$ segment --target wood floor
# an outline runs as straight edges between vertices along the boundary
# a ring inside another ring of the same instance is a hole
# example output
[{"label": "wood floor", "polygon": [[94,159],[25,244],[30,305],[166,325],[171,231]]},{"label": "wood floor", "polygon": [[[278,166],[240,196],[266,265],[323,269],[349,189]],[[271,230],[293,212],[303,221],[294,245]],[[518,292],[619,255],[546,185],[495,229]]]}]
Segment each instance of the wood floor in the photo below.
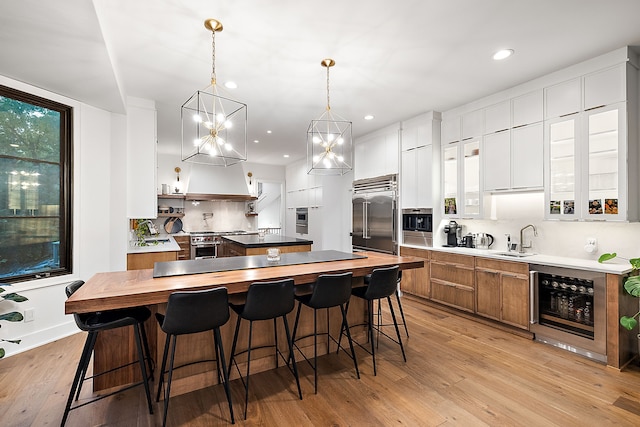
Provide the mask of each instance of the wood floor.
[{"label": "wood floor", "polygon": [[[403,363],[398,346],[386,340],[380,341],[377,377],[373,376],[371,356],[357,348],[362,379],[356,379],[351,360],[344,354],[323,356],[320,360],[319,392],[313,395],[313,373],[305,363],[299,363],[304,399],[298,400],[293,378],[285,368],[252,376],[247,421],[242,420],[244,391],[239,380],[231,382],[237,424],[251,426],[387,426],[391,425],[426,426],[458,425],[471,426],[640,426],[640,369],[635,365],[621,372],[573,354],[448,314],[405,297],[403,302],[410,335],[406,341],[407,363]],[[86,334],[82,333],[0,361],[0,425],[5,426],[34,426],[59,425],[67,395]],[[139,387],[71,412],[67,426],[155,426],[161,424],[162,403],[154,404],[154,415],[147,414],[143,388]],[[171,398],[168,426],[208,426],[229,424],[229,416],[224,393],[221,385]],[[89,383],[83,390],[81,400],[91,396]]]}]

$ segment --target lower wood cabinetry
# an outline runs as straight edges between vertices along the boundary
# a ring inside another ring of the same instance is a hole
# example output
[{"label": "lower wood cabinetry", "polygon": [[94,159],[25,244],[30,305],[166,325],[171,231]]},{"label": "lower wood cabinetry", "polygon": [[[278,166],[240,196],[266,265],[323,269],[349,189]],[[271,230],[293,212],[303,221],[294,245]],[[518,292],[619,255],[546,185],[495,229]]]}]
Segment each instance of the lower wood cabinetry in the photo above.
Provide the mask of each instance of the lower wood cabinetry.
[{"label": "lower wood cabinetry", "polygon": [[402,274],[401,288],[402,292],[426,298],[430,298],[430,251],[423,249],[404,247],[400,247],[400,256],[412,256],[422,258],[424,262],[424,267],[419,269],[404,270]]},{"label": "lower wood cabinetry", "polygon": [[127,254],[127,270],[152,269],[154,268],[154,263],[157,262],[173,261],[177,260],[177,252],[173,251],[167,252],[159,252],[141,253]]},{"label": "lower wood cabinetry", "polygon": [[189,260],[191,255],[190,252],[191,247],[190,238],[188,234],[183,236],[174,236],[176,243],[180,246],[180,250],[177,254],[177,260]]},{"label": "lower wood cabinetry", "polygon": [[476,257],[476,314],[484,316],[523,329],[529,330],[529,297],[528,264],[516,262],[502,261],[488,258]]},{"label": "lower wood cabinetry", "polygon": [[431,299],[440,303],[448,305],[466,311],[471,312],[475,312],[475,296],[474,257],[470,256],[433,251],[431,255]]}]

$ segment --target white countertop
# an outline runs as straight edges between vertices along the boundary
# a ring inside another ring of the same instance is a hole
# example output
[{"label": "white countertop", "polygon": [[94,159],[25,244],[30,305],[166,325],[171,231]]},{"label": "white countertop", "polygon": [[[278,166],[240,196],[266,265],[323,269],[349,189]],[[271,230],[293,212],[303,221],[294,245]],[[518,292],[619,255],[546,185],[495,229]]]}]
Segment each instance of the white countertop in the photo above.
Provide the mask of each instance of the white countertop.
[{"label": "white countertop", "polygon": [[172,235],[165,234],[161,234],[155,237],[150,237],[145,239],[146,241],[161,240],[169,240],[166,242],[158,242],[158,244],[150,244],[146,246],[132,246],[130,242],[127,253],[130,254],[148,253],[161,252],[168,252],[172,251],[176,252],[181,250],[180,247],[175,240]]},{"label": "white countertop", "polygon": [[575,258],[538,254],[522,257],[516,257],[501,255],[499,254],[506,251],[494,250],[487,250],[471,248],[457,247],[428,247],[413,245],[407,245],[403,244],[402,246],[420,249],[483,257],[498,259],[505,261],[521,262],[531,264],[570,268],[601,272],[613,274],[624,274],[631,271],[631,266],[627,260],[617,259],[612,260],[605,263],[598,263],[597,260],[588,260]]}]

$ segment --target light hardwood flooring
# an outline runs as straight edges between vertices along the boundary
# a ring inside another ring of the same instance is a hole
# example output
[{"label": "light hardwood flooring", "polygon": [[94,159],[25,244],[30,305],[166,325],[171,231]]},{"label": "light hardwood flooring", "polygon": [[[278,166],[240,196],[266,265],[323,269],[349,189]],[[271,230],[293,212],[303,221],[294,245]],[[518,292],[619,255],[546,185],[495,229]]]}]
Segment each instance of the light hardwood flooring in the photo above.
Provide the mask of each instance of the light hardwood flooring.
[{"label": "light hardwood flooring", "polygon": [[[588,359],[465,319],[422,304],[408,296],[403,300],[410,336],[405,342],[408,362],[404,364],[398,346],[384,339],[379,344],[378,375],[373,377],[371,356],[357,348],[362,379],[356,379],[351,360],[345,354],[321,356],[318,395],[313,395],[313,374],[305,362],[299,363],[304,399],[299,401],[291,374],[284,368],[252,376],[247,421],[242,420],[244,391],[238,379],[231,383],[237,424],[251,426],[386,426],[393,425],[426,426],[456,425],[471,426],[640,426],[640,368],[635,364],[620,372]],[[0,361],[0,425],[5,426],[34,426],[59,425],[67,395],[85,337],[83,332],[70,337]],[[138,387],[71,412],[67,426],[155,426],[161,424],[162,403],[154,404],[154,415],[148,415],[142,387]],[[229,424],[229,415],[222,386],[216,386],[171,398],[168,426],[208,426]],[[90,384],[85,384],[80,400],[90,397]]]}]

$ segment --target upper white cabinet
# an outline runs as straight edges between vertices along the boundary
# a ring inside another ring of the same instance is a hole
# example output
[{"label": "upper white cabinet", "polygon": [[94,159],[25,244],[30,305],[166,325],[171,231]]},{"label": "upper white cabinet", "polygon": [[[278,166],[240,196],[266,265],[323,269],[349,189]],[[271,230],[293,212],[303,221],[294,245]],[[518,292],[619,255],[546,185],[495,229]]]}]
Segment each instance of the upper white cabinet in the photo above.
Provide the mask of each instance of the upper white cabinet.
[{"label": "upper white cabinet", "polygon": [[486,108],[484,114],[484,124],[485,134],[489,134],[509,129],[511,126],[511,105],[509,99]]},{"label": "upper white cabinet", "polygon": [[571,80],[545,88],[545,119],[559,117],[578,112],[581,110],[581,78],[576,78]]},{"label": "upper white cabinet", "polygon": [[446,144],[452,142],[459,141],[461,138],[461,118],[458,116],[453,118],[443,119],[441,125],[441,140],[442,144]]},{"label": "upper white cabinet", "polygon": [[480,217],[482,213],[482,196],[480,162],[480,138],[472,138],[467,140],[449,144],[443,147],[442,169],[443,173],[443,215],[450,217]]},{"label": "upper white cabinet", "polygon": [[511,132],[511,188],[515,190],[530,189],[541,189],[544,183],[543,176],[544,153],[543,151],[544,141],[543,124],[540,122],[534,124],[513,129]]},{"label": "upper white cabinet", "polygon": [[470,138],[482,136],[484,133],[483,127],[484,123],[484,110],[480,109],[462,115],[462,141]]},{"label": "upper white cabinet", "polygon": [[156,115],[155,102],[138,98],[128,97],[127,102],[127,113],[126,117],[127,141],[127,218],[157,218],[157,146]]},{"label": "upper white cabinet", "polygon": [[626,100],[626,77],[625,68],[626,64],[619,64],[620,65],[601,71],[584,76],[584,110],[588,110],[597,107],[608,105]]},{"label": "upper white cabinet", "polygon": [[503,190],[507,190],[511,188],[511,135],[509,131],[504,131],[484,136],[483,150],[484,191]]},{"label": "upper white cabinet", "polygon": [[543,90],[540,89],[512,99],[512,127],[518,127],[543,121]]},{"label": "upper white cabinet", "polygon": [[359,138],[355,142],[355,157],[354,180],[369,178],[390,174],[397,174],[399,161],[398,155],[399,147],[399,124],[396,124]]}]

